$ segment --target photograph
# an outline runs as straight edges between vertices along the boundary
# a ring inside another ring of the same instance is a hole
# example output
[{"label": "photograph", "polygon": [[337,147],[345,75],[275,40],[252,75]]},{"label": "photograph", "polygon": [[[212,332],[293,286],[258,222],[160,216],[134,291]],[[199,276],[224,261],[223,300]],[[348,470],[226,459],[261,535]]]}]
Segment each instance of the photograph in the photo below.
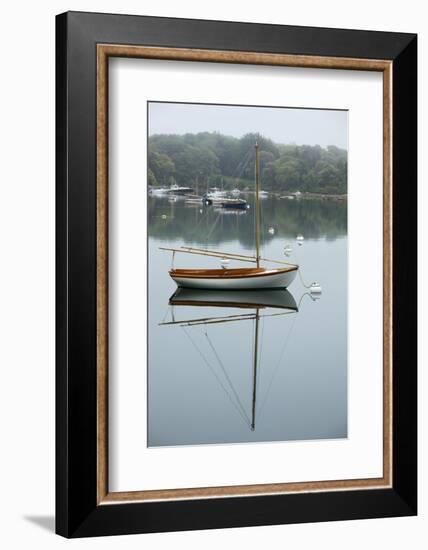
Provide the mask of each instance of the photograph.
[{"label": "photograph", "polygon": [[147,327],[147,447],[155,447],[345,439],[348,432],[348,110],[278,106],[209,104],[155,101],[147,101],[147,294],[148,298]]}]

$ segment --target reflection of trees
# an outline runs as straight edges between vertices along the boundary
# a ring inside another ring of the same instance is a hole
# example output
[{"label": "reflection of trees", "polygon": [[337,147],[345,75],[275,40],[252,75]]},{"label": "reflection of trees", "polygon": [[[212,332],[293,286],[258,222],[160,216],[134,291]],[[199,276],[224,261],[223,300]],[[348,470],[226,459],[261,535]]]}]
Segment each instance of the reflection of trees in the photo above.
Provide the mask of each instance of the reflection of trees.
[{"label": "reflection of trees", "polygon": [[[148,232],[149,236],[165,240],[181,239],[188,243],[203,245],[215,245],[237,239],[245,248],[252,248],[254,244],[254,211],[252,203],[250,210],[243,214],[226,212],[219,212],[212,207],[203,208],[198,206],[189,207],[181,200],[171,203],[166,199],[162,198],[148,197]],[[267,243],[276,236],[293,237],[300,233],[306,238],[326,238],[330,240],[347,234],[347,202],[341,202],[310,200],[281,200],[272,198],[262,200],[262,240]],[[275,231],[275,236],[270,235],[267,230],[272,227]]]}]

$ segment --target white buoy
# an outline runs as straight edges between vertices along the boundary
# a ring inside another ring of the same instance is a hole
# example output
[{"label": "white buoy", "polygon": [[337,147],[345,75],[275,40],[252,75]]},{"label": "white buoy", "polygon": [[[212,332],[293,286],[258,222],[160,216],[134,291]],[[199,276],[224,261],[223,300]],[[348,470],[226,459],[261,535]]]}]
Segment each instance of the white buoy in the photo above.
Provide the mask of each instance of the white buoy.
[{"label": "white buoy", "polygon": [[162,219],[166,219],[167,217],[164,213],[161,217]]},{"label": "white buoy", "polygon": [[310,290],[311,294],[321,294],[322,292],[322,288],[320,284],[315,282],[313,282],[310,287]]},{"label": "white buoy", "polygon": [[292,251],[292,249],[291,245],[286,245],[284,248],[284,253],[288,258],[291,255]]},{"label": "white buoy", "polygon": [[199,209],[199,213],[202,214],[203,212],[203,210],[201,209]]},{"label": "white buoy", "polygon": [[221,263],[221,267],[224,269],[226,269],[228,266],[230,262],[230,260],[225,258],[222,258]]}]

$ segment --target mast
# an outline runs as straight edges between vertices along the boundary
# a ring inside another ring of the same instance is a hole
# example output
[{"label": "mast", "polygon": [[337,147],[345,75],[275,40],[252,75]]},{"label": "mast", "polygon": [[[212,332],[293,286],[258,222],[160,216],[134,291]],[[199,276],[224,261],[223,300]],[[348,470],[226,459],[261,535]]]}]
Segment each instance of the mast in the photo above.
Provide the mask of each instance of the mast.
[{"label": "mast", "polygon": [[255,423],[256,403],[256,399],[257,385],[256,387],[257,379],[257,370],[258,348],[258,344],[259,322],[259,309],[256,310],[255,325],[255,340],[254,351],[253,374],[253,386],[252,405],[252,409],[251,430],[254,431],[255,429]]},{"label": "mast", "polygon": [[256,257],[257,269],[260,265],[260,223],[259,200],[259,146],[256,141],[255,148],[255,183],[256,187],[255,200],[255,229],[256,251]]}]

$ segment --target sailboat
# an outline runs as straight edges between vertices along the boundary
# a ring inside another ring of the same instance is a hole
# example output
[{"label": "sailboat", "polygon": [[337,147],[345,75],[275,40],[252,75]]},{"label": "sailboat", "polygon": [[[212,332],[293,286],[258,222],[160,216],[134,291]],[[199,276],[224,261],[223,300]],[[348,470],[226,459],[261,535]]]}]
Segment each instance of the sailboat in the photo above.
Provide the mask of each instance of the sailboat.
[{"label": "sailboat", "polygon": [[[260,193],[259,184],[259,145],[255,143],[255,184],[256,188],[255,203],[255,230],[256,256],[251,256],[189,247],[173,248],[160,248],[173,253],[173,263],[175,252],[209,256],[227,260],[255,263],[256,267],[209,269],[176,269],[172,267],[168,273],[179,287],[206,289],[229,290],[272,289],[287,288],[295,279],[299,266],[282,261],[265,259],[260,257],[260,212],[259,197]],[[282,265],[277,268],[261,267],[261,261]]]},{"label": "sailboat", "polygon": [[[260,356],[260,334],[259,325],[261,319],[298,313],[298,306],[292,294],[287,290],[233,291],[224,292],[212,290],[208,291],[183,288],[178,288],[168,301],[170,306],[184,306],[225,309],[234,308],[247,310],[238,314],[214,315],[182,320],[176,320],[172,310],[172,321],[163,322],[159,325],[167,326],[176,325],[183,327],[190,327],[203,326],[206,330],[209,325],[216,325],[223,323],[250,321],[254,321],[252,369],[251,417],[248,417],[240,402],[238,402],[244,417],[246,417],[250,428],[254,433],[256,426],[256,413],[257,385]],[[236,398],[236,391],[231,385],[230,377],[226,378]],[[263,312],[270,309],[279,310],[272,313]],[[214,345],[205,332],[211,347]],[[219,361],[218,351],[215,355]],[[284,345],[282,353],[286,350]]]}]

